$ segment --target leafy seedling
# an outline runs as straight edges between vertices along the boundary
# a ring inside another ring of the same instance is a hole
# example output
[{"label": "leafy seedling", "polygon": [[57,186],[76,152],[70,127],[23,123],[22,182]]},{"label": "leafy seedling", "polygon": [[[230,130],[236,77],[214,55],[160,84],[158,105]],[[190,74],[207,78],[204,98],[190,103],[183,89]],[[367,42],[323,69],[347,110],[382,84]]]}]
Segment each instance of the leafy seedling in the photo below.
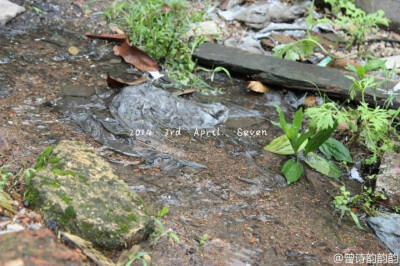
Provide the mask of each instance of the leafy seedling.
[{"label": "leafy seedling", "polygon": [[208,234],[203,234],[199,239],[199,245],[202,246],[206,243],[209,239],[210,238]]},{"label": "leafy seedling", "polygon": [[[316,132],[316,127],[309,127],[306,133],[300,133],[301,126],[303,119],[303,112],[301,108],[297,111],[291,124],[287,123],[280,107],[276,106],[277,111],[279,115],[279,123],[273,122],[273,124],[280,127],[286,135],[280,137],[272,142],[263,149],[280,154],[292,154],[296,156],[295,160],[291,159],[285,162],[281,171],[289,184],[298,180],[304,172],[303,164],[299,160],[298,153],[304,149],[304,155],[306,156],[310,153],[318,149],[331,135],[338,125],[336,121],[333,126]],[[287,144],[287,139],[289,141],[291,148]],[[327,171],[323,172],[327,174]]]}]

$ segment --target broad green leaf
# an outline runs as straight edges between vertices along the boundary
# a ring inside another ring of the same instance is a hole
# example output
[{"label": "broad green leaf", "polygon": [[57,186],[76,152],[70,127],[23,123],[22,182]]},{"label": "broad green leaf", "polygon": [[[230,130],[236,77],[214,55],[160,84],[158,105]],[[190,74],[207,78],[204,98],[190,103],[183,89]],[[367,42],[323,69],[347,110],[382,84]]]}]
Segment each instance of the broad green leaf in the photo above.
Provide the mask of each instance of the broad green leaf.
[{"label": "broad green leaf", "polygon": [[[295,153],[293,149],[289,140],[286,135],[283,135],[271,141],[268,145],[264,147],[264,149],[273,153],[279,154],[282,155],[294,155]],[[299,151],[303,150],[307,143],[307,140],[302,143],[302,144],[299,149]]]},{"label": "broad green leaf", "polygon": [[382,69],[385,65],[386,60],[376,59],[375,60],[371,60],[366,63],[364,67],[366,73],[370,71],[378,69]]},{"label": "broad green leaf", "polygon": [[346,71],[347,70],[351,71],[355,73],[357,72],[356,68],[352,65],[347,65],[346,67]]},{"label": "broad green leaf", "polygon": [[351,163],[352,159],[348,149],[347,148],[347,147],[340,142],[333,138],[330,138],[318,148],[329,160],[332,156],[338,161],[343,161]]},{"label": "broad green leaf", "polygon": [[282,173],[285,177],[288,183],[289,184],[298,180],[304,172],[304,170],[302,164],[291,159],[287,160],[289,161],[286,161],[281,170]]},{"label": "broad green leaf", "polygon": [[288,125],[287,124],[283,113],[280,107],[281,106],[275,105],[276,108],[279,115],[279,119],[280,119],[279,121],[281,129],[286,133]]},{"label": "broad green leaf", "polygon": [[332,134],[336,128],[337,126],[337,122],[335,122],[334,126],[320,131],[318,132],[310,139],[309,140],[304,150],[305,154],[305,155],[318,149]]},{"label": "broad green leaf", "polygon": [[299,129],[300,131],[302,121],[303,119],[303,112],[301,107],[295,114],[294,118],[292,122],[292,127],[296,129],[298,134]]},{"label": "broad green leaf", "polygon": [[365,230],[362,226],[357,216],[350,210],[349,212],[352,219],[355,223],[358,228],[362,230]]},{"label": "broad green leaf", "polygon": [[308,155],[305,159],[305,161],[310,167],[323,174],[329,177],[337,179],[341,176],[341,172],[339,168],[333,163],[327,160],[316,154],[311,152]]}]

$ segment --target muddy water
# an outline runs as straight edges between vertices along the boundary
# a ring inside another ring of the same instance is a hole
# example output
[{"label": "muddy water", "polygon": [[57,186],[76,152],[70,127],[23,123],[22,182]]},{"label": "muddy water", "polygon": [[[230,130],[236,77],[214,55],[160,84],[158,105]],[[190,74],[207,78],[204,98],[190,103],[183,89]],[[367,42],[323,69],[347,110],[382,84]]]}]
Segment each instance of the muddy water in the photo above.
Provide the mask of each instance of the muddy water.
[{"label": "muddy water", "polygon": [[[150,204],[154,204],[154,210],[168,205],[170,213],[165,219],[165,226],[177,232],[183,243],[178,245],[163,239],[154,247],[149,247],[147,242],[142,244],[143,249],[152,253],[153,261],[160,265],[316,265],[332,264],[335,253],[387,253],[386,249],[370,233],[357,230],[353,224],[345,222],[340,227],[331,205],[331,196],[338,184],[311,172],[298,183],[285,187],[279,172],[285,158],[262,150],[273,138],[281,134],[279,129],[271,125],[270,121],[277,119],[272,103],[280,104],[290,114],[290,109],[281,99],[282,95],[279,91],[261,95],[250,93],[246,90],[244,81],[220,79],[216,83],[225,93],[219,96],[192,95],[187,99],[200,102],[220,102],[229,107],[231,115],[226,124],[220,127],[220,136],[197,136],[194,131],[184,132],[179,136],[171,134],[165,144],[165,152],[172,152],[175,157],[206,165],[206,170],[185,170],[176,175],[163,174],[159,167],[149,165],[139,158],[128,157],[103,148],[80,128],[70,120],[68,111],[59,112],[59,105],[63,102],[72,106],[78,105],[108,111],[101,101],[95,102],[96,95],[104,95],[106,73],[132,79],[128,66],[112,55],[112,45],[87,40],[82,36],[87,29],[77,22],[84,21],[84,14],[72,5],[64,9],[65,21],[71,20],[76,22],[59,27],[60,19],[43,16],[50,22],[30,26],[25,22],[15,22],[14,30],[2,30],[0,41],[0,114],[2,122],[0,132],[8,140],[13,152],[7,157],[0,159],[2,164],[13,163],[17,169],[24,161],[31,165],[45,146],[63,139],[73,139],[85,141],[98,148],[105,158],[115,163],[116,169],[125,181]],[[82,91],[94,96],[82,97],[65,95],[71,85],[81,86]],[[75,56],[68,54],[68,48],[72,45],[77,46],[81,52]],[[200,246],[198,240],[204,234],[211,236],[204,246]],[[56,8],[49,5],[49,13],[59,14]],[[27,17],[34,21],[40,19],[28,12]],[[76,11],[82,16],[73,17]]]}]

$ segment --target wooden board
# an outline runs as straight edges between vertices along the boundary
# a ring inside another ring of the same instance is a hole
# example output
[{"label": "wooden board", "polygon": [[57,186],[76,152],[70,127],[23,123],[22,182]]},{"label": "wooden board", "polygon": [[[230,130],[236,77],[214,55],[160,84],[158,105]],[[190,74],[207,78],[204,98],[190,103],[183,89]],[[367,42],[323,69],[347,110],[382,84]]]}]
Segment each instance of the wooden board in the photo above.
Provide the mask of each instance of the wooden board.
[{"label": "wooden board", "polygon": [[[267,84],[278,85],[285,88],[307,91],[321,92],[334,97],[345,98],[349,98],[349,89],[352,83],[345,75],[353,75],[349,72],[343,71],[326,67],[319,67],[311,64],[307,64],[281,59],[271,56],[267,56],[249,53],[241,49],[223,46],[217,44],[205,43],[195,50],[193,57],[198,60],[199,64],[211,67],[223,66],[233,73],[244,75],[250,80],[257,80]],[[376,91],[376,98],[381,105],[389,96],[385,91]],[[374,92],[371,90],[366,92],[366,99],[372,102]],[[385,90],[391,89],[396,85],[392,81],[385,84]],[[395,106],[400,106],[400,100],[398,96],[393,102]]]}]

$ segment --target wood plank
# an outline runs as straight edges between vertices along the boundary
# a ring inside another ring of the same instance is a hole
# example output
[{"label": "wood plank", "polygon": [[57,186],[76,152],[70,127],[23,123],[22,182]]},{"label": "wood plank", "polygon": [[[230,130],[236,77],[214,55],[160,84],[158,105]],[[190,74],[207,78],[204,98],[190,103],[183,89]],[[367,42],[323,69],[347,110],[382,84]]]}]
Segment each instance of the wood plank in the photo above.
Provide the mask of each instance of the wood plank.
[{"label": "wood plank", "polygon": [[[198,60],[199,64],[210,67],[223,66],[235,74],[245,75],[249,80],[257,80],[267,84],[278,85],[284,88],[325,93],[328,95],[341,98],[349,98],[349,88],[353,83],[343,75],[353,75],[349,72],[331,68],[326,68],[278,58],[272,56],[268,56],[253,54],[237,48],[228,47],[210,43],[205,43],[195,50],[193,57]],[[378,103],[382,104],[389,96],[384,90],[375,92]],[[370,90],[366,92],[366,99],[372,102],[374,91]],[[391,89],[395,86],[395,82],[389,82],[385,84],[385,90]],[[395,106],[400,106],[400,100],[397,96],[393,102]]]}]

